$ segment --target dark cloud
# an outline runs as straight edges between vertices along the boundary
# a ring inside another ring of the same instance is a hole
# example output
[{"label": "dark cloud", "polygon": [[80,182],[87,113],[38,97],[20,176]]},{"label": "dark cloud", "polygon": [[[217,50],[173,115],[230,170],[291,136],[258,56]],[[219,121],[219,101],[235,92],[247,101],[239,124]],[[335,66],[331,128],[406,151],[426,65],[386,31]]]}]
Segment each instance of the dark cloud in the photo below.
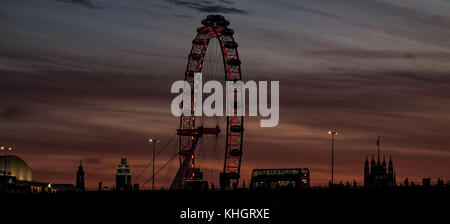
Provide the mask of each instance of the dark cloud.
[{"label": "dark cloud", "polygon": [[318,10],[311,8],[309,8],[301,6],[294,6],[293,10],[294,9],[296,9],[305,12],[319,15],[321,16],[335,19],[339,17],[338,16],[329,12],[325,12],[325,11]]},{"label": "dark cloud", "polygon": [[342,57],[340,56],[355,58],[378,59],[420,59],[446,60],[450,60],[450,53],[442,52],[410,52],[388,51],[367,51],[352,49],[354,50],[348,49],[350,50],[333,50],[319,51],[311,52],[312,55],[317,56],[325,56]]},{"label": "dark cloud", "polygon": [[226,0],[220,0],[218,1],[222,2],[226,4],[231,4],[229,5],[234,4],[234,2]]},{"label": "dark cloud", "polygon": [[[246,14],[249,12],[248,11],[232,7],[228,7],[222,4],[218,4],[211,1],[201,1],[181,0],[166,0],[170,3],[178,6],[182,6],[202,12],[214,13],[235,14]],[[230,4],[230,2],[226,1],[221,1],[221,2],[226,4]]]},{"label": "dark cloud", "polygon": [[82,162],[84,161],[89,164],[90,163],[94,164],[98,164],[102,162],[102,159],[101,158],[97,158],[87,157],[89,158],[85,158]]},{"label": "dark cloud", "polygon": [[0,119],[11,120],[17,120],[22,118],[25,117],[31,113],[26,109],[20,106],[16,105],[10,105],[5,108],[3,108],[0,112]]},{"label": "dark cloud", "polygon": [[73,4],[76,4],[84,6],[88,8],[95,9],[102,9],[102,8],[94,4],[93,4],[91,0],[56,0],[58,1],[65,2]]},{"label": "dark cloud", "polygon": [[92,97],[99,98],[108,98],[112,99],[117,98],[143,99],[156,98],[169,98],[171,95],[168,91],[173,80],[165,80],[161,77],[154,76],[145,72],[141,73],[119,72],[100,71],[56,70],[46,70],[29,72],[23,71],[6,71],[0,69],[0,79],[1,95],[33,96],[37,100],[55,100],[55,103],[64,103],[65,99],[70,98],[88,98]]},{"label": "dark cloud", "polygon": [[2,47],[2,49],[0,49],[0,57],[6,59],[21,61],[22,62],[27,61],[40,63],[45,62],[43,63],[48,63],[53,62],[52,60],[39,56],[37,56],[19,51],[6,48],[7,47]]},{"label": "dark cloud", "polygon": [[147,12],[150,16],[154,18],[159,18],[153,14],[150,10],[147,10]]},{"label": "dark cloud", "polygon": [[175,15],[178,17],[184,18],[195,19],[195,17],[186,15],[178,14]]},{"label": "dark cloud", "polygon": [[[430,72],[407,72],[394,71],[370,73],[366,72],[341,74],[325,73],[300,74],[294,77],[279,79],[285,88],[280,89],[281,105],[281,111],[285,111],[282,117],[289,118],[295,117],[296,110],[309,111],[313,113],[307,115],[302,112],[304,116],[317,118],[303,121],[312,127],[318,127],[342,119],[342,125],[349,126],[353,124],[368,128],[376,122],[362,124],[367,120],[355,118],[361,114],[387,120],[401,120],[408,117],[414,119],[423,119],[432,111],[440,116],[445,116],[449,101],[450,78],[446,73]],[[335,120],[335,115],[341,118]],[[324,122],[315,122],[320,119]]]}]

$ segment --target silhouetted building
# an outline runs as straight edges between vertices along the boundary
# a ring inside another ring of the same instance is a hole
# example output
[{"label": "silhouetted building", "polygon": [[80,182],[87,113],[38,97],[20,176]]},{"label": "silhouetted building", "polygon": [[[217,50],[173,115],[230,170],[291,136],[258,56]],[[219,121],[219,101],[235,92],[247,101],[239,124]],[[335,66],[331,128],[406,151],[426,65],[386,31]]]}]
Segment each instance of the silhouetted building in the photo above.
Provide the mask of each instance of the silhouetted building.
[{"label": "silhouetted building", "polygon": [[208,190],[208,182],[204,180],[203,179],[203,172],[198,168],[193,168],[193,170],[192,177],[185,179],[184,188],[184,189],[191,190],[197,190],[195,191],[202,190]]},{"label": "silhouetted building", "polygon": [[379,159],[376,163],[374,158],[372,155],[372,160],[370,164],[370,169],[369,167],[369,163],[367,157],[366,158],[364,169],[364,186],[368,187],[375,186],[394,186],[396,185],[396,181],[392,158],[390,157],[388,166],[386,169],[386,163],[385,158],[383,158],[383,162],[381,164]]},{"label": "silhouetted building", "polygon": [[425,187],[431,187],[431,178],[423,178],[422,182],[422,186]]},{"label": "silhouetted building", "polygon": [[305,168],[292,168],[290,169],[254,169],[252,175],[250,184],[250,188],[264,188],[268,189],[285,188],[309,188],[310,184],[310,174],[309,169]]},{"label": "silhouetted building", "polygon": [[116,177],[116,190],[122,191],[125,190],[130,190],[132,189],[131,178],[130,169],[128,164],[127,163],[127,158],[121,158],[121,164],[118,165]]},{"label": "silhouetted building", "polygon": [[437,186],[440,187],[444,187],[444,183],[443,179],[439,178],[438,178],[437,182]]},{"label": "silhouetted building", "polygon": [[380,161],[380,137],[379,135],[377,140],[378,154],[378,158],[376,163],[373,154],[372,156],[372,160],[369,168],[369,162],[366,155],[366,160],[364,163],[364,187],[384,187],[395,186],[395,176],[394,167],[391,156],[389,156],[389,164],[386,168],[386,159],[387,158],[383,157],[383,162]]},{"label": "silhouetted building", "polygon": [[19,157],[14,155],[8,155],[4,156],[0,156],[0,175],[3,176],[9,177],[13,177],[17,180],[22,181],[32,181],[32,170],[28,164],[23,160]]},{"label": "silhouetted building", "polygon": [[84,173],[82,163],[80,159],[80,164],[78,168],[77,174],[76,185],[76,189],[84,191],[85,190]]},{"label": "silhouetted building", "polygon": [[396,181],[394,169],[391,155],[390,157],[388,167],[386,167],[386,162],[384,157],[382,162],[380,162],[380,141],[379,137],[377,141],[378,151],[378,158],[376,163],[373,155],[369,167],[369,162],[367,156],[365,161],[364,168],[364,187],[379,187],[394,186],[396,185]]},{"label": "silhouetted building", "polygon": [[[23,160],[19,157],[14,155],[9,155],[5,156],[0,156],[0,192],[5,191],[14,193],[25,192],[51,192],[72,191],[76,190],[74,184],[57,184],[51,183],[37,182],[32,180],[32,170],[30,166]],[[4,171],[6,165],[6,173]]]}]

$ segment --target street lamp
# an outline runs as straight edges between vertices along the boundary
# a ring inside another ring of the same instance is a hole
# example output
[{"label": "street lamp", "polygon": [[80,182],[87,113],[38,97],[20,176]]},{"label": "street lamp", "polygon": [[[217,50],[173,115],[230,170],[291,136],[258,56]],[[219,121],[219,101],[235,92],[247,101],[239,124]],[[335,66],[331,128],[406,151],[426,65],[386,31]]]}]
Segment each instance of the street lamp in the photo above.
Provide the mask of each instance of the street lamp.
[{"label": "street lamp", "polygon": [[334,135],[336,135],[339,133],[335,131],[329,131],[328,134],[330,134],[332,138],[332,151],[331,168],[331,186],[335,185],[334,184]]},{"label": "street lamp", "polygon": [[7,160],[6,156],[8,151],[12,151],[12,147],[2,146],[1,145],[0,150],[4,151],[4,169],[3,173],[4,179],[4,189],[6,193],[7,189],[7,177],[6,179],[7,171],[7,164],[6,160]]},{"label": "street lamp", "polygon": [[149,139],[149,142],[153,143],[153,159],[152,166],[153,164],[152,171],[152,190],[154,191],[155,174],[155,156],[156,158],[155,151],[155,144],[159,142],[159,139],[153,137]]}]

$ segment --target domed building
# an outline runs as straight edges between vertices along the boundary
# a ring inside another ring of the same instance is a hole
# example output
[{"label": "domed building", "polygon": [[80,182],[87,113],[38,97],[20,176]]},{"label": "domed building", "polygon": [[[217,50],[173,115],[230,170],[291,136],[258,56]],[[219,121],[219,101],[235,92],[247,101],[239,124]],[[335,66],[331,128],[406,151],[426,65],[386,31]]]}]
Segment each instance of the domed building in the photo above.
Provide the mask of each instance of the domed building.
[{"label": "domed building", "polygon": [[[6,165],[6,172],[6,176],[11,176],[16,178],[16,180],[22,181],[26,181],[31,182],[32,180],[32,170],[30,166],[23,160],[19,157],[14,155],[7,155],[5,156],[0,156],[0,175],[4,177],[5,173],[4,170]],[[6,160],[6,164],[5,165],[5,160]]]},{"label": "domed building", "polygon": [[[29,165],[23,160],[19,157],[14,155],[8,155],[4,156],[0,156],[0,192],[6,191],[7,192],[50,192],[75,191],[76,189],[73,184],[56,184],[51,182],[45,182],[33,181],[33,171]],[[6,174],[5,171],[5,166],[6,168]]]}]

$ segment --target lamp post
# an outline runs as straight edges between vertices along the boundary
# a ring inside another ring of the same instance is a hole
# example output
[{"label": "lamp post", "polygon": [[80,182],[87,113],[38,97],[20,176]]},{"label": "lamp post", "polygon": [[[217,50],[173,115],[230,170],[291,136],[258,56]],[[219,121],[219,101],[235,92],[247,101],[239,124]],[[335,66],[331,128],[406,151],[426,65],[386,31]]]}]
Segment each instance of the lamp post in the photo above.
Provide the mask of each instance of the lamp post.
[{"label": "lamp post", "polygon": [[155,144],[159,142],[159,139],[153,137],[149,139],[149,142],[153,143],[153,158],[152,167],[153,165],[152,170],[152,190],[154,191],[155,174],[155,156],[156,158],[155,151]]},{"label": "lamp post", "polygon": [[332,151],[331,168],[331,186],[335,185],[334,184],[334,135],[336,135],[339,133],[335,131],[329,131],[328,134],[330,134],[332,138],[331,137],[332,143]]},{"label": "lamp post", "polygon": [[4,151],[4,169],[3,173],[4,181],[4,189],[6,193],[7,189],[7,179],[6,177],[7,173],[7,163],[6,159],[7,160],[6,156],[8,151],[12,151],[12,147],[1,146],[0,149],[0,150]]}]

